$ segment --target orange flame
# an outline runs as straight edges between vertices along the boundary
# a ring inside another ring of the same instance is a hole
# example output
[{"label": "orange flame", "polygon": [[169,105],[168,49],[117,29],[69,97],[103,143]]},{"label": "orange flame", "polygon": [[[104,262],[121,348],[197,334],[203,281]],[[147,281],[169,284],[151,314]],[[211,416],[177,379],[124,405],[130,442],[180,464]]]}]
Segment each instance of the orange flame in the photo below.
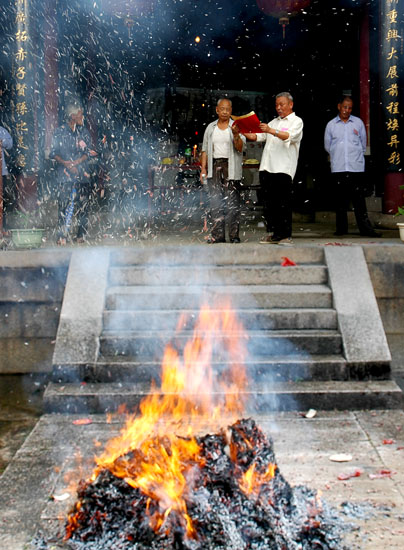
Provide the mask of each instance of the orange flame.
[{"label": "orange flame", "polygon": [[239,481],[239,486],[242,491],[247,495],[253,494],[257,496],[259,495],[260,489],[263,484],[267,483],[273,479],[277,466],[274,464],[269,464],[267,470],[262,473],[256,471],[256,465],[254,462],[245,473],[241,477]]},{"label": "orange flame", "polygon": [[[246,384],[244,365],[246,354],[246,338],[244,330],[228,303],[221,303],[215,310],[206,305],[202,307],[194,328],[193,337],[185,344],[182,357],[172,345],[166,347],[162,364],[161,389],[152,384],[152,392],[144,398],[140,404],[141,416],[129,415],[119,436],[109,441],[103,453],[96,457],[96,467],[90,481],[95,480],[102,469],[108,469],[115,476],[123,479],[131,486],[140,490],[158,504],[158,513],[149,514],[150,525],[156,532],[163,528],[166,519],[172,513],[176,513],[188,537],[195,538],[196,533],[188,514],[184,497],[192,485],[193,468],[201,463],[195,428],[201,421],[210,423],[219,416],[235,417],[244,411],[243,390]],[[74,512],[69,518],[70,534],[78,527]],[[182,315],[176,327],[179,332],[187,322]],[[220,376],[212,368],[212,358],[222,370]],[[76,515],[80,513],[80,508],[75,508]]]}]

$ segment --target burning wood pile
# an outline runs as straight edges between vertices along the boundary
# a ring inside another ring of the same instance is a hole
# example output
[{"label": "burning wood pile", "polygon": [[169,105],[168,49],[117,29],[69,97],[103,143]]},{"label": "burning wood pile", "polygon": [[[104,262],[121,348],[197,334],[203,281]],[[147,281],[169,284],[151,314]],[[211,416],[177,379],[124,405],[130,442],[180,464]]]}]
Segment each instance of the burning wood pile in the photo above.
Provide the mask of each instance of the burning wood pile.
[{"label": "burning wood pile", "polygon": [[[181,356],[174,347],[168,347],[163,360],[161,388],[150,393],[140,404],[140,415],[129,416],[119,436],[109,441],[101,456],[96,457],[96,467],[90,480],[80,482],[77,500],[67,519],[64,548],[79,550],[275,550],[343,549],[341,541],[342,526],[339,520],[314,491],[302,486],[292,488],[282,476],[277,466],[271,442],[252,419],[235,420],[243,417],[245,406],[241,395],[247,381],[243,364],[245,357],[245,335],[241,326],[229,308],[222,307],[219,313],[204,307],[196,324],[193,339],[185,345]],[[216,377],[211,367],[212,357],[228,363],[229,369]],[[215,391],[219,387],[227,392]]]},{"label": "burning wood pile", "polygon": [[[165,502],[157,483],[149,488],[149,495],[130,483],[142,464],[150,459],[141,452],[134,451],[117,459],[120,469],[124,463],[129,479],[115,476],[108,468],[100,471],[94,481],[82,484],[78,492],[78,500],[67,526],[68,547],[79,550],[241,550],[245,549],[266,550],[341,549],[341,525],[314,491],[299,485],[292,489],[277,468],[271,443],[251,418],[235,422],[225,431],[196,438],[198,448],[192,460],[181,466],[185,483],[182,501]],[[172,453],[163,439],[153,441],[153,447],[164,453]],[[168,477],[169,473],[162,470],[161,477]]]}]

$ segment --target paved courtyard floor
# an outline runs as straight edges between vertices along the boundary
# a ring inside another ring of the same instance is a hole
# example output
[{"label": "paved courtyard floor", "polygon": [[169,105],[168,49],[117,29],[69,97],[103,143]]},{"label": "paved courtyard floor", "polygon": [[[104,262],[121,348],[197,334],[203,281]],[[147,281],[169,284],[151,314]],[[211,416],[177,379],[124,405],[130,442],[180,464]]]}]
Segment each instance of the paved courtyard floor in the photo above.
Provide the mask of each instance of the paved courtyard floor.
[{"label": "paved courtyard floor", "polygon": [[[277,463],[281,473],[291,485],[302,484],[320,491],[324,499],[340,511],[344,522],[353,523],[357,528],[346,537],[346,548],[369,550],[402,550],[404,544],[404,411],[373,411],[327,412],[317,411],[316,417],[310,419],[299,413],[282,413],[254,417],[262,429],[273,438]],[[39,529],[54,535],[62,533],[66,513],[74,501],[74,487],[80,479],[87,476],[92,470],[92,458],[99,447],[94,446],[96,440],[102,444],[119,431],[120,419],[107,424],[105,416],[90,416],[91,423],[79,426],[73,422],[81,417],[65,415],[44,415],[40,420],[8,466],[0,480],[0,548],[6,550],[22,550],[29,547],[28,543]],[[342,463],[330,461],[330,457],[338,452],[352,455],[352,460]],[[69,497],[61,501],[54,499],[68,493]],[[342,474],[349,479],[339,480]]]}]

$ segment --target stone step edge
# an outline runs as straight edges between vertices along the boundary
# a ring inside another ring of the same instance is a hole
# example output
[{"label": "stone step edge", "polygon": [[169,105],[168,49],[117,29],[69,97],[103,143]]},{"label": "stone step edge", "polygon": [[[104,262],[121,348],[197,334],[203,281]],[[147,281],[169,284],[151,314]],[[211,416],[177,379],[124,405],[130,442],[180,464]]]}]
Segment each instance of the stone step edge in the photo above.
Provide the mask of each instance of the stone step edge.
[{"label": "stone step edge", "polygon": [[[379,409],[401,409],[404,403],[402,389],[393,381],[386,381],[344,382],[336,381],[334,382],[279,382],[268,385],[260,384],[258,391],[253,388],[240,394],[240,399],[244,395],[247,403],[246,410],[252,409],[259,413],[274,410],[304,410],[310,408],[322,410]],[[136,409],[144,397],[150,394],[147,388],[131,384],[131,388],[127,390],[122,384],[95,384],[77,385],[67,384],[59,385],[50,383],[44,394],[44,402],[45,410],[62,413],[70,413],[81,412],[85,414],[100,412],[114,412],[118,406],[126,403],[128,407]],[[213,395],[223,395],[217,392]],[[94,392],[90,391],[94,385]]]},{"label": "stone step edge", "polygon": [[[140,294],[177,293],[181,293],[185,295],[195,293],[203,295],[204,288],[209,289],[209,292],[219,291],[225,293],[233,291],[242,294],[250,294],[251,292],[262,293],[277,293],[282,292],[286,293],[295,292],[297,293],[302,292],[306,293],[309,287],[311,292],[331,294],[331,288],[326,284],[315,283],[313,284],[285,284],[273,283],[275,284],[259,285],[187,285],[188,286],[180,285],[154,285],[151,287],[148,285],[112,285],[107,288],[106,293],[107,296],[113,296],[119,293],[128,294]],[[226,292],[222,291],[226,288]]]},{"label": "stone step edge", "polygon": [[[316,354],[304,356],[300,355],[276,356],[270,356],[266,359],[248,360],[242,363],[247,367],[250,365],[269,365],[284,364],[288,365],[293,364],[300,364],[304,365],[312,363],[320,364],[321,363],[334,363],[343,364],[347,362],[342,355],[332,355]],[[103,366],[105,365],[112,366],[116,365],[123,366],[127,363],[128,367],[131,366],[135,367],[140,366],[152,366],[161,365],[161,362],[151,360],[139,361],[130,361],[126,358],[122,357],[122,361],[118,357],[113,359],[109,357],[100,357],[97,362],[96,366]],[[211,367],[225,365],[239,364],[238,362],[211,361]],[[188,364],[193,365],[192,361]]]},{"label": "stone step edge", "polygon": [[279,283],[274,283],[263,285],[236,285],[238,284],[226,285],[209,284],[203,285],[160,285],[162,286],[154,285],[151,287],[148,285],[109,285],[106,292],[107,295],[122,292],[126,294],[137,293],[148,291],[157,294],[159,291],[164,293],[171,292],[176,293],[179,291],[188,294],[195,292],[201,293],[201,289],[208,288],[210,293],[215,290],[222,291],[224,288],[237,290],[239,292],[245,294],[250,294],[252,288],[258,292],[265,292],[270,291],[275,293],[280,292],[291,292],[296,291],[307,292],[307,286],[313,291],[324,292],[331,292],[331,288],[326,283],[300,284],[295,284],[291,283],[286,285]]},{"label": "stone step edge", "polygon": [[179,262],[163,264],[153,263],[146,263],[122,265],[110,264],[109,269],[112,270],[125,270],[171,269],[169,268],[178,269],[176,268],[209,269],[213,268],[226,269],[230,268],[239,269],[251,268],[262,269],[274,269],[297,268],[308,269],[327,268],[326,262],[296,262],[296,265],[283,266],[281,259],[274,261],[263,261],[260,263],[249,263],[245,262],[239,263],[235,262],[231,263],[211,262],[213,263],[199,263],[195,262],[190,265],[189,261],[184,260],[182,264],[180,257]]},{"label": "stone step edge", "polygon": [[[265,394],[275,394],[280,392],[289,393],[311,393],[315,392],[328,393],[332,391],[343,392],[347,392],[392,391],[402,393],[402,390],[394,380],[368,380],[364,381],[294,381],[262,383],[256,385],[247,386],[245,390],[239,392],[231,391],[226,392],[230,395],[235,393],[240,394],[252,394],[256,395]],[[150,393],[150,385],[146,383],[128,383],[127,385],[121,382],[113,383],[91,383],[81,384],[67,383],[61,384],[50,382],[45,391],[45,395],[55,391],[58,394],[86,395],[101,394],[125,394],[129,395],[136,394],[148,395],[154,393],[163,395],[163,392],[154,391]],[[222,391],[205,392],[199,391],[194,394],[191,393],[186,395],[204,395],[210,393],[213,395],[221,395],[226,393]],[[175,392],[165,393],[168,395],[177,395]]]},{"label": "stone step edge", "polygon": [[[289,330],[291,329],[269,330],[264,329],[262,330],[251,330],[227,332],[219,331],[213,333],[213,337],[224,338],[232,337],[237,338],[265,337],[270,338],[276,337],[287,338],[295,338],[311,336],[316,337],[332,337],[341,336],[340,332],[336,329],[303,329]],[[186,331],[180,331],[173,333],[172,331],[147,329],[146,331],[116,331],[104,330],[100,336],[100,339],[105,338],[111,339],[112,338],[120,339],[135,338],[156,338],[156,336],[170,338],[189,338],[193,333],[193,329]],[[202,331],[198,333],[203,336],[207,331]]]},{"label": "stone step edge", "polygon": [[[240,309],[236,308],[220,309],[216,308],[209,310],[213,314],[219,314],[225,311],[233,312],[236,317],[248,314],[262,314],[267,312],[280,313],[284,312],[288,314],[309,313],[329,313],[336,314],[336,310],[334,308],[326,307],[319,308],[309,307],[292,307],[288,308],[278,307],[268,307],[262,308],[252,307]],[[185,308],[177,309],[169,308],[167,309],[158,310],[142,309],[135,309],[131,310],[123,309],[104,310],[104,314],[111,314],[138,315],[142,314],[147,315],[160,315],[178,314],[178,311],[186,315],[196,315],[200,312],[198,308]]]}]

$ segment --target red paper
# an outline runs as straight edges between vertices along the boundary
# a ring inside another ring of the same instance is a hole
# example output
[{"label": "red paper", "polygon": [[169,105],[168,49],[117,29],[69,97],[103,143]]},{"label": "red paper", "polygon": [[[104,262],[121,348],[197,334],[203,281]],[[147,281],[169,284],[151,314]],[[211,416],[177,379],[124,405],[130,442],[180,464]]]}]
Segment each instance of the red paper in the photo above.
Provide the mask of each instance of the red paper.
[{"label": "red paper", "polygon": [[80,418],[82,419],[77,419],[72,422],[75,425],[87,425],[92,423],[92,420],[88,418]]},{"label": "red paper", "polygon": [[249,133],[263,133],[259,126],[260,121],[254,111],[252,111],[246,115],[238,116],[232,116],[234,123],[236,123],[242,134]]},{"label": "red paper", "polygon": [[357,469],[349,473],[340,473],[337,478],[339,480],[347,480],[355,477],[359,477],[361,474],[362,473],[361,470]]},{"label": "red paper", "polygon": [[291,260],[287,257],[282,257],[283,262],[282,260],[281,266],[296,266],[297,264],[293,261]]},{"label": "red paper", "polygon": [[398,472],[386,469],[381,469],[380,471],[374,474],[369,474],[369,478],[372,479],[389,478],[397,473]]}]

